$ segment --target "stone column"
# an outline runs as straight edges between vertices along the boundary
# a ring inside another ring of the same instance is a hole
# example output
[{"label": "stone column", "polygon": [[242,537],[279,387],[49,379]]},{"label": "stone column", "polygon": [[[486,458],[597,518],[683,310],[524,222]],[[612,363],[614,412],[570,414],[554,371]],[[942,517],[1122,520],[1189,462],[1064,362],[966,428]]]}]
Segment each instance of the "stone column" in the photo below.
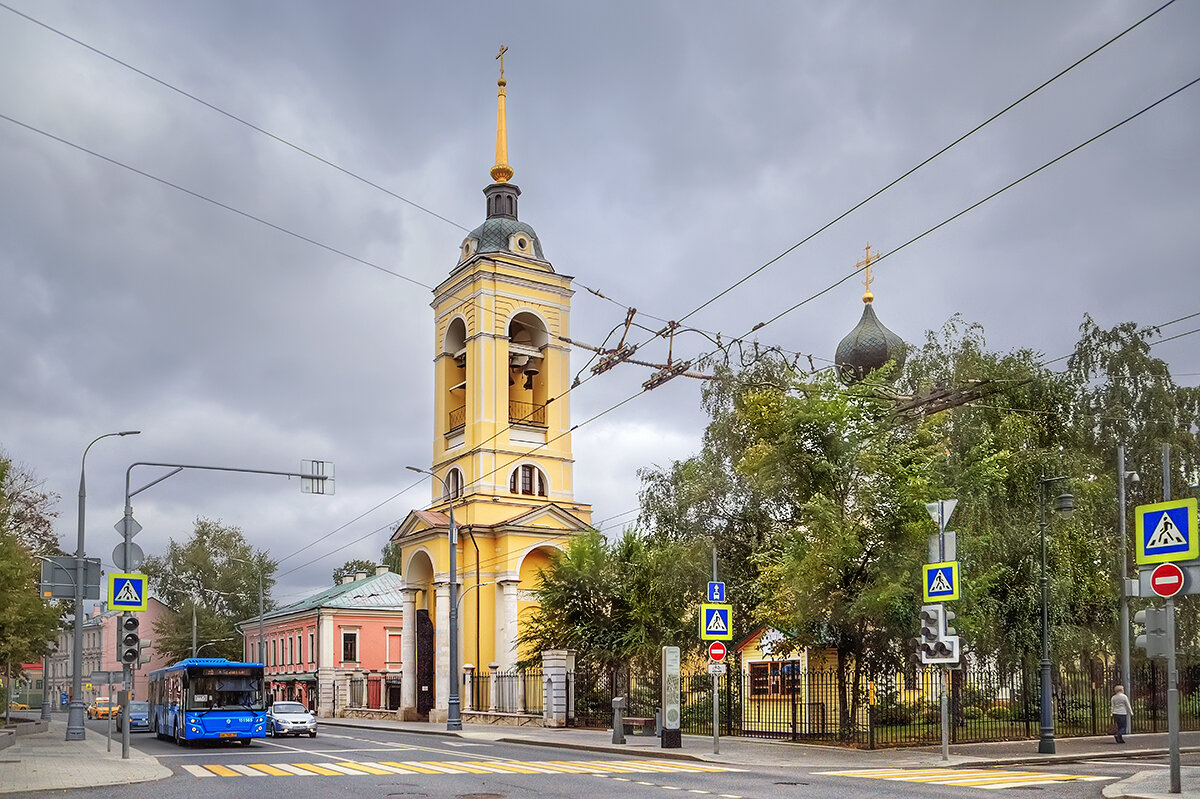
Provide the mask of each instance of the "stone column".
[{"label": "stone column", "polygon": [[406,588],[401,590],[402,600],[401,661],[402,674],[401,679],[401,706],[399,711],[401,720],[416,720],[416,596],[418,589]]},{"label": "stone column", "polygon": [[517,618],[518,606],[518,592],[519,580],[500,580],[503,599],[503,623],[501,640],[497,642],[496,653],[496,659],[507,672],[515,667],[518,656],[517,646],[518,628]]},{"label": "stone column", "polygon": [[449,643],[450,639],[449,630],[450,589],[448,580],[435,584],[436,611],[435,634],[435,704],[429,715],[429,721],[433,723],[445,723],[448,713],[449,681]]},{"label": "stone column", "polygon": [[464,712],[473,710],[474,676],[474,665],[469,663],[463,664],[464,680],[464,684],[461,699],[461,707]]}]

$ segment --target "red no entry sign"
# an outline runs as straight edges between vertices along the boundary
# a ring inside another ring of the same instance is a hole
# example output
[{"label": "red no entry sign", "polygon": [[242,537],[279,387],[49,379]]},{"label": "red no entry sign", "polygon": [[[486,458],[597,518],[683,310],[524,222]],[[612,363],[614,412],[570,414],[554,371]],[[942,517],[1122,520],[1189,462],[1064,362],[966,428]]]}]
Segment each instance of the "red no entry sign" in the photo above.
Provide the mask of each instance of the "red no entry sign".
[{"label": "red no entry sign", "polygon": [[725,644],[720,641],[714,641],[709,644],[708,650],[708,654],[711,660],[718,662],[723,661],[726,656],[727,650]]},{"label": "red no entry sign", "polygon": [[1158,565],[1153,571],[1151,577],[1151,588],[1160,597],[1169,598],[1179,593],[1184,588],[1184,576],[1182,570],[1175,563],[1166,562]]}]

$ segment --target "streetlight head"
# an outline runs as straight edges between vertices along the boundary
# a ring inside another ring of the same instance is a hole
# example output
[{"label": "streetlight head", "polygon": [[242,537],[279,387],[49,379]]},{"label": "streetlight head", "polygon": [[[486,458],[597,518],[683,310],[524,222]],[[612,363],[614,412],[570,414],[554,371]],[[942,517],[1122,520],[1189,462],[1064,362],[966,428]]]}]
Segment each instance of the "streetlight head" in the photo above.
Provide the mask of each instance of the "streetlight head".
[{"label": "streetlight head", "polygon": [[1063,517],[1069,517],[1074,511],[1076,506],[1074,496],[1069,493],[1064,493],[1055,498],[1054,503],[1054,509],[1055,513]]},{"label": "streetlight head", "polygon": [[1132,482],[1136,483],[1140,482],[1140,476],[1137,471],[1133,471],[1128,473],[1129,478]]},{"label": "streetlight head", "polygon": [[405,467],[408,470],[418,473],[422,473],[422,474],[426,473],[426,470],[410,465]]},{"label": "streetlight head", "polygon": [[123,436],[140,434],[142,432],[139,430],[132,430],[128,431],[122,431],[116,434],[119,436]]}]

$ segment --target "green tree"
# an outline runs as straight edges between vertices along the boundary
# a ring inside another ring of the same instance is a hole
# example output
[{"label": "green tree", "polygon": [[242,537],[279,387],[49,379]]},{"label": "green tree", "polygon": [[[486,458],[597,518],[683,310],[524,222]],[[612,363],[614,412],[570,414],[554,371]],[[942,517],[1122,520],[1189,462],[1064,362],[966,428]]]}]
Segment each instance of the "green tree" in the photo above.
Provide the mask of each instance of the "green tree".
[{"label": "green tree", "polygon": [[43,483],[31,469],[13,462],[7,454],[0,450],[0,466],[4,474],[0,481],[0,494],[5,514],[4,529],[16,537],[27,550],[36,555],[46,556],[61,553],[53,526],[53,520],[59,515],[55,506],[60,498],[56,493],[44,490]]},{"label": "green tree", "polygon": [[354,559],[346,562],[334,570],[332,574],[332,578],[335,585],[339,584],[342,581],[343,577],[352,576],[359,572],[365,572],[369,575],[374,574],[376,565],[369,561],[358,559]]},{"label": "green tree", "polygon": [[650,545],[645,537],[629,530],[611,543],[597,530],[571,539],[563,550],[555,553],[548,568],[542,571],[535,591],[540,605],[521,629],[521,639],[530,652],[563,648],[576,650],[578,661],[614,672],[630,666],[653,667],[662,646],[671,645],[698,650],[697,604],[703,595],[679,590],[682,585],[694,585],[702,578],[704,562],[693,548],[675,542]]},{"label": "green tree", "polygon": [[[49,525],[47,517],[36,518],[36,512],[53,516],[52,495],[37,491],[28,471],[15,466],[7,456],[0,455],[0,585],[0,663],[18,664],[37,660],[48,652],[57,634],[63,609],[58,602],[46,602],[40,595],[40,562],[30,553],[45,545],[45,536],[29,534]],[[42,499],[31,500],[36,495]]]},{"label": "green tree", "polygon": [[400,544],[389,540],[382,548],[381,557],[381,564],[388,566],[390,570],[398,575],[402,573],[402,550]]},{"label": "green tree", "polygon": [[205,645],[199,655],[240,659],[243,655],[242,637],[235,624],[258,616],[259,578],[261,574],[265,612],[275,607],[269,595],[275,583],[276,564],[265,550],[256,550],[249,544],[240,528],[198,517],[190,539],[183,543],[171,539],[166,556],[146,558],[142,567],[156,596],[176,612],[155,625],[154,649],[175,661],[191,655],[192,627],[195,618],[198,645]]}]

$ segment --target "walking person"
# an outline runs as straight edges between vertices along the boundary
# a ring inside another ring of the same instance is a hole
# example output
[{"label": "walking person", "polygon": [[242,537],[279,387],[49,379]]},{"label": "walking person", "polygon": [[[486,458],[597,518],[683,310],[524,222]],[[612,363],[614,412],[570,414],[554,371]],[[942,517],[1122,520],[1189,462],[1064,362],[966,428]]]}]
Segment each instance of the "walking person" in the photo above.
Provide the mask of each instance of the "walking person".
[{"label": "walking person", "polygon": [[1132,709],[1129,699],[1125,694],[1123,685],[1117,684],[1114,689],[1115,693],[1111,698],[1110,705],[1113,721],[1116,743],[1124,743],[1124,736],[1128,729],[1128,722],[1132,714]]}]

